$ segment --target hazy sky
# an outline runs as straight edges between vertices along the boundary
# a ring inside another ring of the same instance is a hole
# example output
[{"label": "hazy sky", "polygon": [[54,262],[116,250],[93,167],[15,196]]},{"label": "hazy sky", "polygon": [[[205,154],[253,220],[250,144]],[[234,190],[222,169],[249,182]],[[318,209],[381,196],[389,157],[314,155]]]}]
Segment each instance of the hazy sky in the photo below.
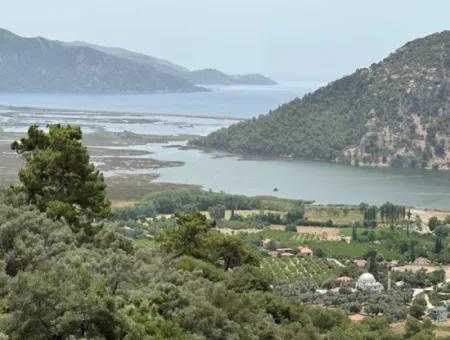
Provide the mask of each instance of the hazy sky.
[{"label": "hazy sky", "polygon": [[450,0],[129,0],[125,1],[115,0],[3,0],[1,4],[0,21],[2,27],[24,36],[43,36],[47,38],[70,41],[82,40],[105,45],[122,47],[171,60],[192,69],[212,67],[231,73],[260,72],[279,79],[296,78],[306,80],[330,80],[379,60],[395,49],[411,39],[450,28]]}]

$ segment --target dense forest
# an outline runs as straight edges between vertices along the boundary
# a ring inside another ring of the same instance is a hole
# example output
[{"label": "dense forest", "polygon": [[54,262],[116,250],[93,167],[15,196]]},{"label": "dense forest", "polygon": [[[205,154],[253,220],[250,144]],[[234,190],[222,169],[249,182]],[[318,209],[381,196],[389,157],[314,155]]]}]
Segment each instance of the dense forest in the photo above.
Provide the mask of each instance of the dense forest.
[{"label": "dense forest", "polygon": [[196,212],[176,213],[176,224],[165,227],[152,246],[140,247],[107,226],[104,219],[111,215],[110,204],[106,197],[103,176],[90,164],[87,149],[81,145],[81,132],[80,128],[52,125],[47,133],[34,126],[29,129],[28,136],[13,144],[12,148],[23,156],[25,163],[19,174],[20,183],[1,192],[0,207],[0,339],[264,339],[432,339],[431,323],[411,319],[407,321],[404,335],[392,332],[384,318],[371,318],[359,323],[351,323],[342,310],[308,306],[286,298],[278,291],[273,289],[273,275],[260,267],[260,256],[252,247],[233,236],[223,235],[214,231],[215,222]]},{"label": "dense forest", "polygon": [[191,142],[195,146],[224,150],[236,153],[327,160],[359,165],[377,165],[400,167],[448,168],[450,109],[450,84],[448,76],[450,69],[450,31],[444,31],[408,43],[382,61],[335,81],[300,99],[296,99],[265,115],[238,123]]}]

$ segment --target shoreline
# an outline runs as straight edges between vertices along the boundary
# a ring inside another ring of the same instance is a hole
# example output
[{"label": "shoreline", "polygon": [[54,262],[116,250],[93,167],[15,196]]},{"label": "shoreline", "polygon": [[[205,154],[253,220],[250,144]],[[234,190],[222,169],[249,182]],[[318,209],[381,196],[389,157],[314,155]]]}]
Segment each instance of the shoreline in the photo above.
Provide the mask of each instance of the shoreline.
[{"label": "shoreline", "polygon": [[230,116],[226,115],[216,116],[212,116],[204,114],[191,114],[169,113],[158,113],[142,111],[101,110],[97,109],[91,109],[87,108],[83,109],[79,108],[78,109],[66,108],[50,107],[28,106],[20,106],[0,104],[0,110],[24,110],[26,111],[39,110],[45,113],[56,111],[58,111],[61,113],[91,113],[104,114],[127,115],[137,115],[160,116],[188,118],[208,119],[219,120],[230,120],[238,122],[249,118]]}]

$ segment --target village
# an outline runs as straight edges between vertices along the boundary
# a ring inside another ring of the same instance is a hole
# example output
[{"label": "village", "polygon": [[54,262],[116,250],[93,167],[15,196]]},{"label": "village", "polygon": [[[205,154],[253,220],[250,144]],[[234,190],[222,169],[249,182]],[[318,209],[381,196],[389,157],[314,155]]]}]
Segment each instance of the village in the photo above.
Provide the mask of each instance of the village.
[{"label": "village", "polygon": [[[359,205],[322,205],[306,202],[272,200],[257,202],[248,197],[241,197],[238,204],[225,194],[201,193],[203,203],[199,207],[202,214],[214,221],[216,231],[226,235],[233,235],[257,249],[261,256],[260,267],[273,277],[273,288],[289,299],[308,305],[345,310],[351,323],[381,316],[402,333],[408,319],[430,320],[436,329],[446,335],[450,324],[448,317],[450,302],[450,250],[448,238],[450,231],[450,212],[408,208],[387,202],[381,206]],[[150,243],[158,234],[160,229],[174,222],[174,212],[179,208],[174,204],[163,211],[156,207],[161,206],[160,200],[166,204],[169,196],[175,201],[187,192],[174,192],[170,194],[155,194],[145,203],[152,207],[152,217],[146,217],[133,226],[129,216],[137,208],[125,208],[116,212],[124,215],[123,222],[118,222],[118,230],[134,238],[147,239]],[[143,205],[139,208],[143,216],[149,216]],[[206,196],[214,202],[208,207]],[[226,202],[218,205],[218,201]],[[233,209],[227,208],[228,203]]]},{"label": "village", "polygon": [[[375,260],[370,257],[351,259],[327,257],[321,248],[317,248],[316,254],[313,247],[302,245],[295,247],[283,247],[273,248],[277,241],[277,233],[286,233],[286,225],[269,225],[269,229],[274,238],[263,238],[259,247],[267,257],[263,266],[273,267],[277,265],[286,269],[286,277],[279,282],[294,284],[305,278],[316,280],[317,287],[311,292],[316,295],[328,296],[332,299],[338,299],[340,295],[347,297],[351,295],[378,295],[398,291],[409,291],[410,299],[404,301],[404,305],[410,307],[420,305],[420,317],[429,319],[438,324],[447,325],[448,321],[447,317],[450,306],[450,293],[449,289],[450,275],[450,265],[433,264],[431,260],[424,256],[418,256],[412,261],[394,259],[388,260],[376,260],[376,265],[369,263]],[[343,235],[339,228],[302,226],[297,226],[293,239],[321,242],[340,242],[352,248],[352,237]],[[357,313],[349,313],[349,320],[357,322],[374,315],[370,307],[361,307]],[[423,222],[423,228],[414,226],[411,231],[420,235],[431,235],[428,225]],[[414,283],[409,280],[402,280],[403,274],[418,277],[418,281]],[[383,278],[381,283],[372,273],[375,266],[378,276]],[[376,247],[381,244],[381,240],[372,240],[371,245]],[[425,278],[434,274],[438,279],[432,282]],[[324,276],[317,275],[319,271],[330,276],[323,280]],[[314,270],[314,266],[320,267],[321,263],[323,268]],[[375,315],[383,315],[378,310]]]}]

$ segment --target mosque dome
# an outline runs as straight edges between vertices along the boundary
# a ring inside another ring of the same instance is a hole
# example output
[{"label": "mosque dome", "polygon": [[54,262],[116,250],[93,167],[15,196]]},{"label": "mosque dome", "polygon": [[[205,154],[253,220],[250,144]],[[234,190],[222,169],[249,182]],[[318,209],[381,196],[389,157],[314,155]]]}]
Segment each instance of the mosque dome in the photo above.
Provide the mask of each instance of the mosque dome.
[{"label": "mosque dome", "polygon": [[375,277],[370,273],[364,273],[358,278],[357,282],[360,283],[375,283],[376,281]]},{"label": "mosque dome", "polygon": [[377,282],[375,278],[372,274],[368,273],[363,273],[358,279],[355,287],[361,290],[366,291],[378,292],[383,290],[385,288],[380,284],[382,283]]}]

